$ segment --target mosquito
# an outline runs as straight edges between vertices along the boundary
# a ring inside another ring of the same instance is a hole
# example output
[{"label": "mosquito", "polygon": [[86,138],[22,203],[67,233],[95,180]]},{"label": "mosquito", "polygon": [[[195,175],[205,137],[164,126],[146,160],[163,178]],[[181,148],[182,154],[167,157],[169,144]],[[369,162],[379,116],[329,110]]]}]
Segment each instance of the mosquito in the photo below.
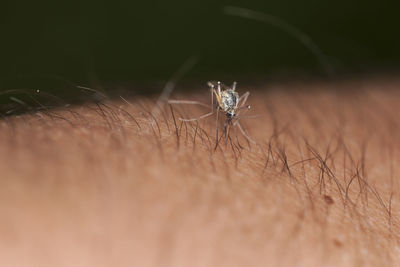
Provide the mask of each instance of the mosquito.
[{"label": "mosquito", "polygon": [[[211,96],[211,111],[196,118],[184,119],[186,118],[178,118],[182,121],[188,122],[197,121],[208,117],[216,113],[216,147],[218,146],[219,138],[219,111],[224,112],[226,117],[224,124],[225,145],[229,137],[229,129],[233,126],[237,126],[244,137],[251,143],[255,144],[256,142],[250,138],[244,130],[240,123],[241,118],[240,114],[242,111],[246,112],[251,109],[250,105],[246,105],[246,102],[251,92],[247,92],[240,96],[236,90],[237,81],[233,82],[231,87],[226,86],[219,81],[215,82],[210,80],[207,84],[210,88]],[[210,106],[199,101],[181,100],[169,100],[168,103],[173,104],[192,104],[204,106],[209,108]],[[214,106],[214,94],[217,101]]]}]

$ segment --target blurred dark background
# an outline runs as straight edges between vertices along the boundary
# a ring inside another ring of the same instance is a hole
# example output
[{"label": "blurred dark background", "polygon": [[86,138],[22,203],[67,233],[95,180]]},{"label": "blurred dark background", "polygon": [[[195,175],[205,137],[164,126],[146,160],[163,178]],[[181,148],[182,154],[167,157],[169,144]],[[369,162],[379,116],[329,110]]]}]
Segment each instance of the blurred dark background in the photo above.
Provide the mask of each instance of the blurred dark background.
[{"label": "blurred dark background", "polygon": [[294,75],[326,76],[325,72],[312,53],[296,39],[280,29],[261,22],[228,15],[222,12],[223,6],[239,6],[278,17],[306,33],[321,49],[335,70],[336,75],[396,71],[400,66],[400,38],[398,32],[399,20],[398,9],[394,2],[365,0],[361,1],[347,1],[343,0],[329,1],[311,0],[247,1],[239,0],[213,1],[209,0],[195,1],[180,0],[118,1],[28,1],[15,0],[2,5],[0,12],[1,39],[0,90],[21,89],[56,91],[68,91],[71,85],[97,86],[107,84],[163,84],[190,58],[197,58],[196,64],[185,75],[185,80],[201,80],[244,77],[285,77],[289,79]]}]

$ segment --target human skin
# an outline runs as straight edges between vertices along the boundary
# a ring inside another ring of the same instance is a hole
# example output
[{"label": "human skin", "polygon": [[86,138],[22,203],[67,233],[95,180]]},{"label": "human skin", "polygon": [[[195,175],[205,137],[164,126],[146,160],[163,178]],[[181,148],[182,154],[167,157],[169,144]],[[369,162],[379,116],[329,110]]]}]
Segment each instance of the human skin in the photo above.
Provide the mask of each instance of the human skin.
[{"label": "human skin", "polygon": [[[4,118],[0,122],[0,266],[396,266],[400,265],[399,236],[399,180],[400,124],[398,120],[400,93],[395,90],[399,81],[376,80],[327,83],[303,83],[262,85],[252,88],[239,84],[238,92],[252,91],[248,101],[252,108],[248,115],[257,114],[257,118],[242,118],[244,129],[258,144],[249,144],[241,134],[232,129],[227,145],[222,138],[215,149],[215,116],[196,123],[181,123],[180,117],[188,118],[209,112],[207,108],[191,105],[167,105],[153,116],[149,112],[154,111],[154,100],[142,98],[125,98],[129,103],[119,99],[37,112]],[[209,101],[207,90],[196,94],[177,95],[175,99]]]}]

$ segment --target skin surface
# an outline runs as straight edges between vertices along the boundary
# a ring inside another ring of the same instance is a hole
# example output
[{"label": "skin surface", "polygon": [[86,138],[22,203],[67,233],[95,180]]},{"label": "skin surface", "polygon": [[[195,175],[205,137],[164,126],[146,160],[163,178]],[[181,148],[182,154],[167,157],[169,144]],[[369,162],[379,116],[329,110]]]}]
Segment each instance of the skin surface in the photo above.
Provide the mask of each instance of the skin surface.
[{"label": "skin surface", "polygon": [[[232,129],[226,146],[223,138],[215,150],[215,116],[197,122],[181,123],[178,117],[191,118],[209,112],[207,108],[191,105],[168,105],[153,117],[149,112],[155,107],[152,100],[127,98],[129,104],[119,99],[94,104],[40,111],[25,115],[3,118],[0,122],[0,237],[0,266],[398,266],[400,262],[399,189],[400,123],[398,119],[400,94],[396,89],[399,82],[376,80],[331,83],[277,84],[249,88],[239,84],[239,94],[252,90],[248,102],[253,108],[247,115],[259,114],[258,118],[242,118],[243,127],[258,144],[248,144],[241,134]],[[209,94],[201,91],[199,94],[179,95],[174,98],[209,102]],[[221,127],[225,116],[220,116]]]}]

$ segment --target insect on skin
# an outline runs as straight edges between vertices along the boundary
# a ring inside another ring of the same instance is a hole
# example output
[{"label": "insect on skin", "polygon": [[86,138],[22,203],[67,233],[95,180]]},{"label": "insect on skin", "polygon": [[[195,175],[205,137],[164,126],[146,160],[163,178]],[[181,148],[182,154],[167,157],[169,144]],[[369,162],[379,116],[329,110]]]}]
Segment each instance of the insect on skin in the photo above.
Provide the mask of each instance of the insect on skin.
[{"label": "insect on skin", "polygon": [[[237,83],[235,81],[231,87],[227,86],[218,81],[218,82],[211,81],[207,83],[210,88],[211,93],[211,112],[208,113],[196,118],[187,119],[179,118],[182,121],[188,122],[193,121],[197,121],[208,117],[216,113],[216,148],[218,145],[219,140],[218,133],[219,127],[218,123],[219,111],[224,112],[226,116],[226,119],[224,123],[224,128],[225,142],[226,144],[229,136],[229,130],[231,126],[237,126],[244,137],[251,143],[255,144],[256,142],[251,139],[246,133],[243,129],[240,123],[240,114],[242,110],[246,111],[250,110],[250,105],[245,105],[248,97],[251,93],[247,92],[240,96],[236,90]],[[168,102],[171,104],[195,104],[207,107],[210,107],[209,105],[196,101],[176,100],[169,100]],[[216,105],[214,105],[214,94],[217,101]]]}]

